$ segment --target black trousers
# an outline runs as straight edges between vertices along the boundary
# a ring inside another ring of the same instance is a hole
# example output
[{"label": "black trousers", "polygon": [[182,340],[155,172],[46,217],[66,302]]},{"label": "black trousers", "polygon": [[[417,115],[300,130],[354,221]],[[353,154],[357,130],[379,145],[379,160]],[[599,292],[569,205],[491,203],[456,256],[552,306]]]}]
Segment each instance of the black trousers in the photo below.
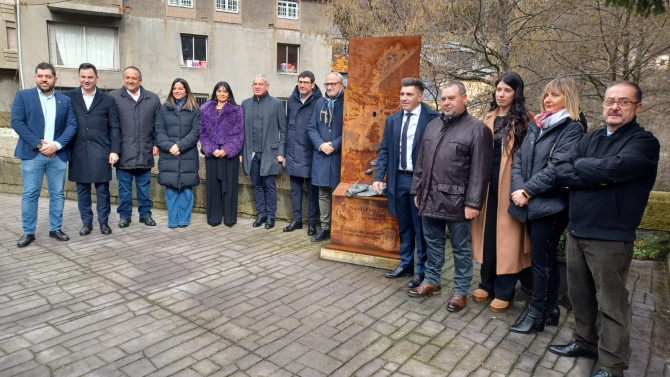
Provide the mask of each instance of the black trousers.
[{"label": "black trousers", "polygon": [[495,187],[489,190],[487,204],[483,250],[483,261],[480,271],[481,281],[479,287],[500,300],[511,301],[514,297],[516,284],[519,277],[519,273],[497,275],[497,220],[498,198],[498,189]]},{"label": "black trousers", "polygon": [[527,225],[531,240],[531,265],[533,273],[533,291],[530,305],[542,313],[556,304],[558,297],[558,290],[560,278],[557,261],[557,246],[561,235],[567,226],[568,220],[568,212],[567,208],[559,212],[551,215],[527,221]]},{"label": "black trousers", "polygon": [[238,198],[239,156],[231,158],[226,157],[222,158],[210,157],[205,157],[206,179],[206,204],[207,220],[210,225],[218,225],[223,221],[226,225],[231,226],[237,222]]}]

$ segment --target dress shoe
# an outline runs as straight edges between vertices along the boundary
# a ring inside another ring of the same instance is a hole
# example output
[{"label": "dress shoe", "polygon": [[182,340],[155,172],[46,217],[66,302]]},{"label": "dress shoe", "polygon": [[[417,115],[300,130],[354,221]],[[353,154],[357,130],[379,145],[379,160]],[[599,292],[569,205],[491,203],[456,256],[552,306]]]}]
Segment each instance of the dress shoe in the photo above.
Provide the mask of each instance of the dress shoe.
[{"label": "dress shoe", "polygon": [[69,239],[69,237],[63,232],[59,229],[58,230],[50,231],[49,232],[49,237],[57,239],[59,241],[68,241]]},{"label": "dress shoe", "polygon": [[490,304],[489,308],[492,312],[499,313],[503,313],[507,311],[508,309],[512,307],[513,303],[513,301],[507,301],[496,298],[494,298]]},{"label": "dress shoe", "polygon": [[407,286],[410,288],[415,288],[417,287],[423,282],[425,275],[424,273],[416,273],[413,278],[408,282]]},{"label": "dress shoe", "polygon": [[441,293],[441,285],[434,285],[424,282],[417,287],[413,288],[408,291],[408,295],[411,297],[421,297],[429,295],[437,295]]},{"label": "dress shoe", "polygon": [[274,227],[275,225],[275,219],[273,218],[268,218],[265,224],[265,229],[270,229]]},{"label": "dress shoe", "polygon": [[412,266],[398,266],[395,270],[391,270],[387,271],[384,275],[386,278],[390,278],[392,279],[404,276],[411,276],[414,274],[414,270]]},{"label": "dress shoe", "polygon": [[101,223],[100,225],[100,229],[101,233],[106,235],[112,233],[112,230],[107,223]]},{"label": "dress shoe", "polygon": [[92,230],[92,223],[85,223],[80,230],[79,233],[80,236],[84,236],[90,234]]},{"label": "dress shoe", "polygon": [[266,222],[267,218],[265,216],[261,216],[259,215],[252,225],[254,227],[260,227],[262,224]]},{"label": "dress shoe", "polygon": [[312,236],[316,235],[317,231],[316,230],[316,224],[312,223],[309,223],[308,225],[307,234],[308,236]]},{"label": "dress shoe", "polygon": [[318,233],[311,238],[312,243],[313,242],[317,242],[329,239],[330,237],[330,230],[328,229],[324,229],[322,228]]},{"label": "dress shoe", "polygon": [[140,223],[144,223],[147,226],[155,226],[156,224],[156,222],[149,216],[147,217],[140,217],[139,221]]},{"label": "dress shoe", "polygon": [[465,295],[458,294],[454,294],[449,301],[446,308],[448,312],[459,312],[465,307],[466,303],[467,296]]},{"label": "dress shoe", "polygon": [[586,350],[578,345],[574,341],[564,345],[552,345],[548,347],[549,351],[557,355],[567,357],[583,357],[596,360],[599,358],[597,352],[593,352]]},{"label": "dress shoe", "polygon": [[598,369],[591,377],[617,377],[617,376],[609,372],[602,369]]},{"label": "dress shoe", "polygon": [[488,300],[490,295],[486,290],[479,288],[474,291],[472,295],[475,302],[484,302]]},{"label": "dress shoe", "polygon": [[297,229],[302,229],[303,227],[303,226],[302,222],[296,221],[295,220],[291,222],[287,227],[283,228],[283,232],[291,232]]},{"label": "dress shoe", "polygon": [[19,240],[17,242],[17,247],[21,248],[30,245],[35,239],[35,238],[34,234],[23,234]]},{"label": "dress shoe", "polygon": [[128,227],[131,221],[131,219],[129,218],[121,218],[118,223],[119,228],[124,228]]}]

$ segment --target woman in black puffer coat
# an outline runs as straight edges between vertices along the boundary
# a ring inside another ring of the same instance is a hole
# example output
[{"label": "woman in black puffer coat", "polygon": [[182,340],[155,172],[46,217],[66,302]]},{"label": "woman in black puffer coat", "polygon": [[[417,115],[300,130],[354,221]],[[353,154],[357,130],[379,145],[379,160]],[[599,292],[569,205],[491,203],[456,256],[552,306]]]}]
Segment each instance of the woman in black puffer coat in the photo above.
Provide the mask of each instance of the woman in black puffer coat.
[{"label": "woman in black puffer coat", "polygon": [[580,111],[579,90],[575,81],[570,78],[557,78],[546,85],[543,92],[541,106],[542,112],[534,117],[535,121],[530,123],[522,145],[515,155],[512,170],[510,214],[518,220],[525,223],[531,239],[531,266],[533,273],[533,290],[529,307],[525,316],[516,324],[510,327],[510,331],[521,333],[530,333],[543,330],[546,324],[557,325],[560,315],[557,303],[559,279],[556,250],[560,237],[568,223],[568,192],[556,184],[555,163],[571,149],[583,136],[585,128],[580,122]]},{"label": "woman in black puffer coat", "polygon": [[168,228],[189,226],[193,204],[193,195],[192,188],[201,182],[198,174],[199,166],[199,154],[197,148],[200,126],[200,114],[197,103],[185,79],[178,78],[173,81],[170,92],[166,101],[161,107],[156,118],[156,143],[159,149],[158,176],[159,184],[166,186],[166,203],[168,211]]}]

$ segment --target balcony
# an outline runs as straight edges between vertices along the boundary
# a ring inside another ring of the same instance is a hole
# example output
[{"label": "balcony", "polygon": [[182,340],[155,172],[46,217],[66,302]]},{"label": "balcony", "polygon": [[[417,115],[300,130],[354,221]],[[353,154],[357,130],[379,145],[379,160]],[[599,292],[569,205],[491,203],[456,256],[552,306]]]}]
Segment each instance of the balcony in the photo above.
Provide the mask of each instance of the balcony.
[{"label": "balcony", "polygon": [[82,14],[96,16],[115,17],[119,18],[122,17],[124,11],[123,0],[72,0],[68,1],[56,2],[46,5],[53,12],[58,12]]}]

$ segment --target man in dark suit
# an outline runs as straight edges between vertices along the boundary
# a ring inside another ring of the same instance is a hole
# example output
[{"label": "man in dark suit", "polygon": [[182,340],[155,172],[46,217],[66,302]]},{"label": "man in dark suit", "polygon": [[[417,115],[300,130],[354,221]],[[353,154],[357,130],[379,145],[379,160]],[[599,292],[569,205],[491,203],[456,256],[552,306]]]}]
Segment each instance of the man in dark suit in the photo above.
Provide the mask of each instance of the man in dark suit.
[{"label": "man in dark suit", "polygon": [[[390,216],[397,216],[400,240],[400,263],[396,269],[385,273],[386,278],[395,278],[416,274],[407,285],[411,288],[419,286],[424,279],[425,265],[427,259],[426,246],[417,207],[414,202],[414,195],[410,195],[413,170],[417,153],[425,127],[432,120],[438,117],[439,113],[422,103],[425,84],[418,78],[404,78],[401,82],[400,101],[402,110],[390,115],[387,119],[381,144],[378,154],[373,187],[377,193],[381,194],[384,177],[386,176],[388,196],[388,208]],[[417,253],[416,270],[414,267],[414,249]]]},{"label": "man in dark suit", "polygon": [[112,178],[111,164],[118,162],[120,147],[120,137],[118,113],[115,101],[112,97],[97,88],[98,75],[96,67],[89,63],[84,63],[79,66],[79,79],[81,86],[65,93],[71,99],[78,125],[77,133],[72,143],[72,158],[69,164],[69,180],[77,183],[78,206],[83,224],[79,234],[83,236],[89,234],[92,230],[93,215],[91,197],[91,184],[95,185],[97,200],[97,212],[101,233],[109,235],[112,231],[108,224],[108,219],[111,211],[109,185]]},{"label": "man in dark suit", "polygon": [[77,132],[77,125],[74,112],[69,97],[53,92],[57,79],[55,69],[51,64],[43,62],[37,65],[34,77],[37,87],[17,92],[11,109],[11,125],[20,137],[13,155],[21,159],[22,179],[23,185],[22,208],[23,235],[17,242],[17,247],[26,247],[34,240],[37,221],[38,202],[42,186],[42,178],[46,175],[49,194],[49,209],[50,227],[49,236],[60,241],[66,241],[70,238],[61,230],[64,201],[64,187],[67,162],[70,158],[69,142]]},{"label": "man in dark suit", "polygon": [[240,157],[244,171],[251,178],[254,200],[257,212],[257,219],[252,225],[259,228],[265,222],[265,229],[270,229],[274,227],[277,204],[276,176],[281,174],[285,153],[287,122],[282,101],[268,94],[269,82],[266,75],[256,75],[253,79],[252,86],[253,96],[244,100],[241,105],[244,112],[245,132],[242,155]]}]

